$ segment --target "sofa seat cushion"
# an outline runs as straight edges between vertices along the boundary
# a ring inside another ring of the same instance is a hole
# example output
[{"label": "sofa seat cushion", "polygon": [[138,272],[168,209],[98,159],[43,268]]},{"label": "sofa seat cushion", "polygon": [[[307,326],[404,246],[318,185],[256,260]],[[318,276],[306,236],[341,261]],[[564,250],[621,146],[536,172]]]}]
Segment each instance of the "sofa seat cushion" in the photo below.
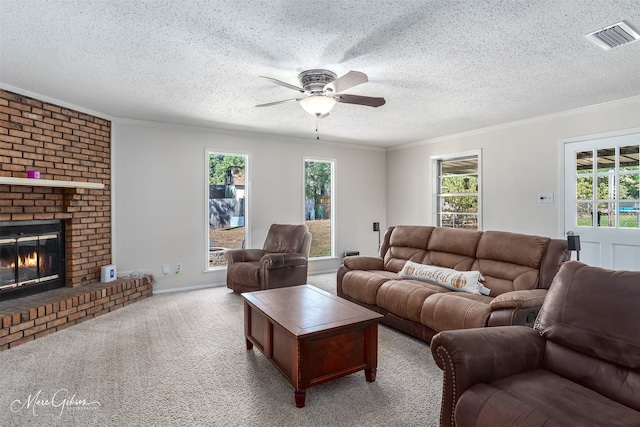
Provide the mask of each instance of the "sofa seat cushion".
[{"label": "sofa seat cushion", "polygon": [[478,384],[465,391],[460,398],[455,409],[456,426],[480,425],[523,426],[530,427],[539,426],[549,427],[556,426],[640,426],[640,413],[578,384],[544,370],[539,369],[497,380],[487,384]]},{"label": "sofa seat cushion", "polygon": [[375,305],[378,288],[384,283],[393,279],[399,279],[396,273],[383,270],[356,270],[347,272],[342,279],[342,289],[344,294],[356,300],[369,304]]},{"label": "sofa seat cushion", "polygon": [[416,322],[420,322],[422,308],[425,300],[431,295],[442,292],[451,292],[442,286],[416,280],[408,280],[390,280],[381,285],[378,291],[376,301],[376,305],[400,317]]},{"label": "sofa seat cushion", "polygon": [[421,315],[420,322],[434,330],[439,331],[458,329],[477,328],[486,326],[490,313],[490,302],[494,299],[488,296],[465,293],[453,292],[441,293],[431,295],[425,300]]},{"label": "sofa seat cushion", "polygon": [[242,285],[256,287],[256,284],[260,284],[260,261],[248,261],[244,262],[240,262],[231,264],[228,267],[228,275],[232,280],[235,283]]}]

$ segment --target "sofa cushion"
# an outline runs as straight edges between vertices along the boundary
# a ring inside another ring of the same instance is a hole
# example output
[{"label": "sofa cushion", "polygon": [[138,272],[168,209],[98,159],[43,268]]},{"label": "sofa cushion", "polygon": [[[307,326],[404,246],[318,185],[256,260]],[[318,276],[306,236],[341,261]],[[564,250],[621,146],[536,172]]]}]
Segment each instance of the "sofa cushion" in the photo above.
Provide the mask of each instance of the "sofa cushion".
[{"label": "sofa cushion", "polygon": [[452,269],[430,265],[425,265],[407,261],[404,267],[398,274],[401,278],[418,280],[436,284],[443,286],[451,290],[470,293],[487,295],[491,292],[486,288],[479,282],[484,279],[479,271],[459,271]]},{"label": "sofa cushion", "polygon": [[476,257],[480,259],[486,259],[499,260],[508,263],[530,267],[536,269],[540,268],[541,262],[547,247],[550,239],[545,237],[507,232],[495,231],[484,231],[478,243]]},{"label": "sofa cushion", "polygon": [[477,259],[474,263],[472,269],[480,271],[485,278],[485,286],[492,290],[492,295],[496,296],[506,292],[518,290],[525,290],[538,288],[540,271],[540,266],[550,239],[544,237],[497,231],[484,231],[479,241],[476,255]]},{"label": "sofa cushion", "polygon": [[436,331],[482,327],[486,326],[490,313],[490,303],[492,298],[488,296],[456,292],[449,292],[447,293],[440,293],[429,296],[424,303],[421,314],[420,322],[425,325]]},{"label": "sofa cushion", "polygon": [[380,270],[357,270],[347,272],[342,279],[342,289],[345,295],[367,304],[376,304],[376,297],[378,292],[378,288],[384,283],[389,280],[398,278],[396,273]]},{"label": "sofa cushion", "polygon": [[384,283],[379,287],[376,299],[376,305],[400,317],[416,322],[420,322],[422,308],[427,297],[436,293],[450,291],[440,286],[424,282],[412,280],[391,280]]},{"label": "sofa cushion", "polygon": [[459,399],[455,409],[456,426],[485,425],[544,427],[559,426],[640,426],[640,413],[580,385],[544,370],[539,369],[497,380],[487,384],[478,384],[465,391]]},{"label": "sofa cushion", "polygon": [[470,270],[475,258],[476,249],[481,236],[483,232],[469,230],[448,228],[437,228],[433,230],[428,242],[427,251],[421,263],[445,267],[460,270]]},{"label": "sofa cushion", "polygon": [[419,262],[424,258],[427,250],[427,244],[435,227],[423,226],[396,226],[392,231],[389,237],[389,248],[384,257],[384,269],[398,273],[402,268],[407,260]]}]

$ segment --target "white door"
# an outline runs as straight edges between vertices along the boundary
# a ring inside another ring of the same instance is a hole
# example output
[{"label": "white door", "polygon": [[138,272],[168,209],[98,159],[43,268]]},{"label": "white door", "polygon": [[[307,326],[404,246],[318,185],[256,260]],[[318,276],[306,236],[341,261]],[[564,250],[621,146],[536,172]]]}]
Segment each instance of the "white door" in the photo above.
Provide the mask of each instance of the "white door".
[{"label": "white door", "polygon": [[580,236],[581,248],[579,255],[581,261],[591,265],[613,269],[640,270],[640,133],[566,143],[564,148],[565,170],[565,233],[570,232]]}]

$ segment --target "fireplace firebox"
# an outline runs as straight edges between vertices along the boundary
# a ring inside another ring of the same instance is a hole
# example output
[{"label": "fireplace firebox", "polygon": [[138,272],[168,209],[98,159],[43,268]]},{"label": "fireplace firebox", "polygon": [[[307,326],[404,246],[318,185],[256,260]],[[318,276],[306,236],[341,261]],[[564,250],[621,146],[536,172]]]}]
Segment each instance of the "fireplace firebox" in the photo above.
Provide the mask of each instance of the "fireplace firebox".
[{"label": "fireplace firebox", "polygon": [[0,222],[0,301],[17,298],[58,288],[66,285],[64,222],[60,221],[12,221],[8,222]]}]

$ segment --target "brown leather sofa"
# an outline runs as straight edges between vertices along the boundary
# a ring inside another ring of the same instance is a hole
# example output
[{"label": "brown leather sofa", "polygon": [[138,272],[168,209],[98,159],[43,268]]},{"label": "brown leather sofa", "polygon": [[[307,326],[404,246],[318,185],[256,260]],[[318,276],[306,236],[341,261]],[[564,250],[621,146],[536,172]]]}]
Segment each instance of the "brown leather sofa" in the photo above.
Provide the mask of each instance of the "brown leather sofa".
[{"label": "brown leather sofa", "polygon": [[237,249],[227,250],[224,255],[228,263],[227,272],[227,287],[238,293],[297,285],[307,283],[308,259],[312,237],[305,224],[290,225],[286,224],[272,224],[269,230],[262,249]]},{"label": "brown leather sofa", "polygon": [[[569,258],[566,240],[497,231],[476,231],[426,226],[395,226],[386,230],[379,257],[363,256],[346,257],[337,273],[337,295],[385,315],[381,322],[428,342],[435,333],[445,330],[519,324],[532,326],[550,285],[561,264]],[[488,296],[452,291],[442,286],[422,281],[402,278],[398,275],[407,261],[464,271],[479,270],[484,277],[484,285],[492,291]]]},{"label": "brown leather sofa", "polygon": [[533,328],[517,326],[441,332],[432,338],[431,348],[434,359],[444,373],[441,426],[516,426],[520,427],[585,426],[640,426],[640,290],[640,272],[614,271],[590,266],[571,260],[563,265],[552,284]]}]

